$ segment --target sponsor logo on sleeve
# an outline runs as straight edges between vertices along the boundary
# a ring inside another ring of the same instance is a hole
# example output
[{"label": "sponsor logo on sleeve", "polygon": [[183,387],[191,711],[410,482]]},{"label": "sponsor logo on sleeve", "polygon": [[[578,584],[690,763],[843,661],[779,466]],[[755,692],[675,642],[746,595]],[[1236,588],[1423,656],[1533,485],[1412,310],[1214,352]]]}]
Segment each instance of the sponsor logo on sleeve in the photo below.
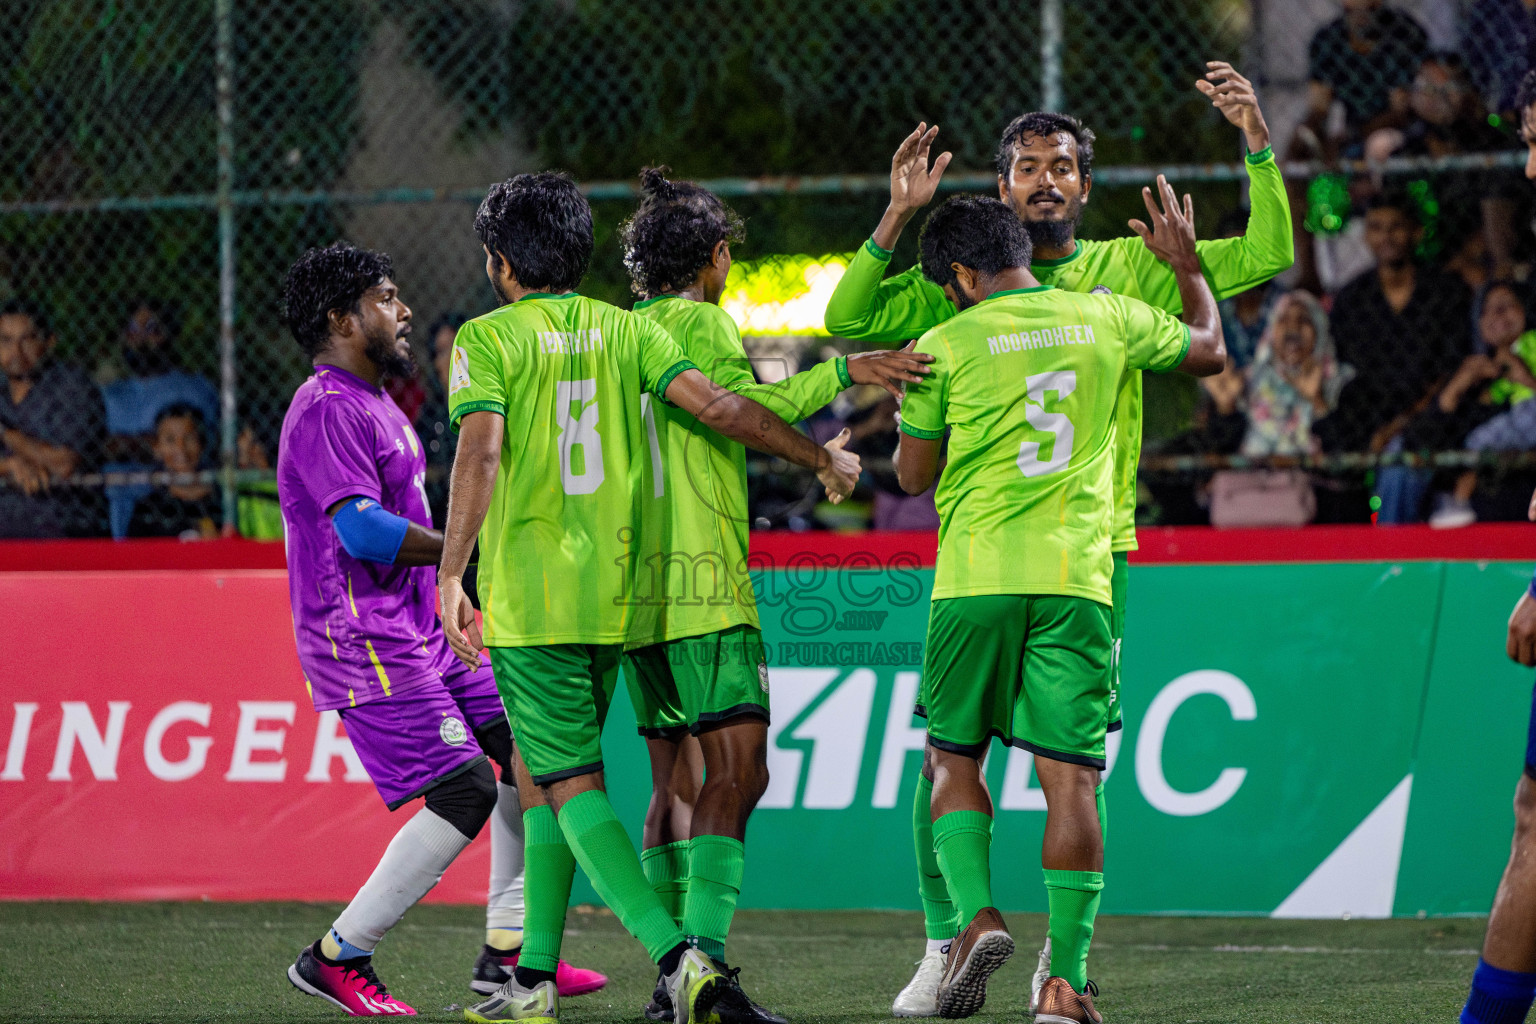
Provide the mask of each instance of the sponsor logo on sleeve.
[{"label": "sponsor logo on sleeve", "polygon": [[455,345],[452,350],[449,389],[450,395],[470,386],[471,382],[469,372],[467,352],[462,347]]}]

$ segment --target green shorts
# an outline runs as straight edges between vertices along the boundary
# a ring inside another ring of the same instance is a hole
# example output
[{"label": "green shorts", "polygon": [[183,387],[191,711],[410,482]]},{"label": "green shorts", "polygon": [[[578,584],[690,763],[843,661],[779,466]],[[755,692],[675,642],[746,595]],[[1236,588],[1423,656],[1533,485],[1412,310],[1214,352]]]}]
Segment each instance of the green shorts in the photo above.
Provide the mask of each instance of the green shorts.
[{"label": "green shorts", "polygon": [[980,757],[993,736],[1042,757],[1104,769],[1113,658],[1109,607],[1087,599],[1052,595],[994,595],[935,600],[931,606],[923,670],[923,691],[930,744],[942,750]]},{"label": "green shorts", "polygon": [[624,676],[631,696],[640,733],[649,738],[680,738],[686,731],[696,734],[712,723],[746,714],[769,720],[769,679],[760,629],[743,624],[720,631],[654,644],[623,653]]},{"label": "green shorts", "polygon": [[1125,628],[1129,577],[1128,552],[1115,552],[1111,555],[1113,560],[1112,579],[1112,604],[1110,620],[1110,631],[1113,642],[1113,659],[1111,675],[1109,731],[1122,729],[1122,708],[1120,698],[1120,657]]},{"label": "green shorts", "polygon": [[563,644],[542,646],[489,648],[493,672],[519,751],[535,784],[543,785],[603,770],[600,736],[613,695],[622,649],[621,645]]}]

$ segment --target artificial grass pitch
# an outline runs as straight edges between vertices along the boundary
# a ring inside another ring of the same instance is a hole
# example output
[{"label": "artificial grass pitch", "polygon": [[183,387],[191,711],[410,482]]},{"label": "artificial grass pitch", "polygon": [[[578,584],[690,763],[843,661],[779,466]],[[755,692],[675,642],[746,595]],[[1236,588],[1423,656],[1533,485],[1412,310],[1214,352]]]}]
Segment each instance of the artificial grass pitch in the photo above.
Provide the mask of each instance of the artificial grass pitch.
[{"label": "artificial grass pitch", "polygon": [[[1195,1024],[1293,1022],[1443,1022],[1455,1019],[1465,995],[1485,924],[1483,919],[1331,921],[1100,916],[1088,971],[1103,989],[1098,1005],[1108,1024]],[[340,1010],[291,988],[284,973],[300,948],[327,928],[340,907],[302,904],[167,904],[0,903],[0,1021],[133,1023],[343,1021]],[[915,912],[740,912],[727,951],[749,995],[797,1023],[890,1021],[890,1001],[908,979],[923,944],[922,920]],[[467,984],[483,935],[483,911],[475,907],[415,907],[379,947],[375,966],[390,990],[430,1021],[462,1020],[461,1007],[478,999]],[[606,990],[563,1002],[561,1020],[579,1024],[639,1020],[656,977],[642,950],[607,912],[578,907],[570,915],[565,957],[610,975]],[[979,1021],[1020,1021],[1045,924],[1043,915],[1015,914],[1007,918],[1020,952],[993,979]]]}]

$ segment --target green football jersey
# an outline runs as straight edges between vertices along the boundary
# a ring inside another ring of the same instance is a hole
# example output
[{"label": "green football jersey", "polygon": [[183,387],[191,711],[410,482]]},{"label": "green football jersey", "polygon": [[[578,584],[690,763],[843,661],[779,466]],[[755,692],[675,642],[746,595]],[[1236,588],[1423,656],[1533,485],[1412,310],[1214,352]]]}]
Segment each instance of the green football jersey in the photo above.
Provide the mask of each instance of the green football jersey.
[{"label": "green football jersey", "polygon": [[[852,339],[886,343],[909,340],[954,315],[955,308],[917,266],[883,281],[892,254],[868,241],[855,256],[831,297],[826,312],[826,327],[832,334]],[[1205,275],[1218,301],[1256,286],[1290,267],[1293,261],[1292,226],[1283,178],[1270,150],[1247,157],[1251,210],[1247,233],[1237,238],[1198,241],[1196,247]],[[1138,299],[1178,316],[1183,308],[1172,269],[1153,255],[1137,235],[1107,241],[1079,240],[1073,255],[1061,260],[1035,262],[1030,269],[1042,283],[1079,293],[1100,289]],[[1142,382],[1138,371],[1129,373],[1117,404],[1119,431],[1115,459],[1116,510],[1114,551],[1135,550],[1136,471],[1142,436]]]},{"label": "green football jersey", "polygon": [[667,332],[645,318],[575,293],[535,294],[464,324],[455,338],[448,385],[451,422],[456,430],[463,415],[485,409],[506,417],[498,479],[480,536],[479,582],[485,642],[490,646],[512,647],[572,643],[613,644],[625,641],[636,606],[637,539],[647,473],[660,456],[655,420],[666,389],[678,374],[693,367]]},{"label": "green football jersey", "polygon": [[[655,422],[661,457],[642,492],[649,510],[642,520],[640,568],[635,590],[644,607],[631,622],[631,647],[713,632],[739,624],[760,625],[748,571],[748,511],[744,446],[699,425],[692,414],[664,405],[656,410]],[[635,311],[667,329],[687,358],[719,385],[757,400],[793,424],[826,405],[850,384],[845,357],[825,362],[775,384],[759,384],[748,361],[735,320],[716,304],[665,296],[636,304]]]},{"label": "green football jersey", "polygon": [[948,460],[935,491],[940,524],[933,599],[1002,594],[1065,595],[1111,604],[1111,544],[1115,515],[1114,470],[1118,396],[1128,370],[1169,370],[1182,363],[1190,344],[1190,329],[1165,311],[1121,296],[1073,293],[1045,286],[998,293],[925,333],[915,349],[936,357],[923,384],[909,386],[901,411],[901,431],[917,438],[938,439],[949,427]]}]

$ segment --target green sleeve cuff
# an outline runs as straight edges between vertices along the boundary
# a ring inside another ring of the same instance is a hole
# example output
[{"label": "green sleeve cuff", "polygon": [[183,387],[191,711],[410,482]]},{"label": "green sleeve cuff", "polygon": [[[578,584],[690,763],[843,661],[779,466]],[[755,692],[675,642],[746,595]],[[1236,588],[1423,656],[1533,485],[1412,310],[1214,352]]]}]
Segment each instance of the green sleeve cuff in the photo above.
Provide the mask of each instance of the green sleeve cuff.
[{"label": "green sleeve cuff", "polygon": [[687,370],[697,369],[696,364],[689,360],[684,359],[677,362],[661,375],[652,391],[659,398],[664,402],[667,402],[665,393],[675,378]]},{"label": "green sleeve cuff", "polygon": [[915,438],[927,440],[938,440],[942,438],[944,433],[943,429],[929,430],[912,425],[903,418],[900,425],[901,431]]},{"label": "green sleeve cuff", "polygon": [[1251,153],[1247,155],[1246,162],[1251,165],[1274,160],[1272,145],[1257,153]]},{"label": "green sleeve cuff", "polygon": [[885,249],[877,245],[871,236],[865,243],[865,248],[868,253],[881,262],[890,262],[894,251]]},{"label": "green sleeve cuff", "polygon": [[842,386],[845,389],[853,386],[853,381],[848,369],[848,357],[846,355],[838,357],[835,361],[837,375]]},{"label": "green sleeve cuff", "polygon": [[505,416],[506,408],[503,403],[491,400],[478,400],[465,403],[453,409],[450,414],[450,427],[456,435],[459,431],[459,427],[462,417],[471,413],[479,411],[492,411]]},{"label": "green sleeve cuff", "polygon": [[1192,344],[1192,335],[1188,324],[1183,324],[1183,342],[1177,357],[1170,364],[1155,372],[1164,373],[1173,371],[1185,360]]}]

